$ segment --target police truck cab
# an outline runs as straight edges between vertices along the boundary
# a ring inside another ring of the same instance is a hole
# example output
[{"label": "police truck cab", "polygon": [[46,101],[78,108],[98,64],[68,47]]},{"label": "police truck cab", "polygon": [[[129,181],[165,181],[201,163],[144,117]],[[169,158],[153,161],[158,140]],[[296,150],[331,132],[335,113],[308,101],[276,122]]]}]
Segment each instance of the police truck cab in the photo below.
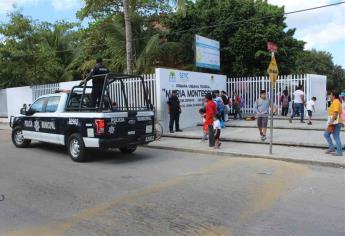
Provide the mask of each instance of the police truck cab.
[{"label": "police truck cab", "polygon": [[[141,76],[110,74],[104,75],[104,82],[101,96],[96,107],[92,107],[92,100],[90,91],[93,87],[87,84],[93,79],[93,75],[88,77],[83,85],[74,86],[70,91],[59,92],[39,97],[30,107],[27,111],[22,109],[21,114],[10,119],[10,125],[12,128],[12,140],[15,146],[19,148],[23,148],[29,146],[32,140],[62,145],[66,146],[68,153],[73,161],[81,162],[86,160],[86,151],[90,148],[100,149],[119,148],[122,153],[131,153],[135,151],[138,145],[147,144],[155,140],[154,127],[154,112],[153,107],[148,97],[148,91],[144,80]],[[127,87],[129,78],[136,85],[134,90]]]}]

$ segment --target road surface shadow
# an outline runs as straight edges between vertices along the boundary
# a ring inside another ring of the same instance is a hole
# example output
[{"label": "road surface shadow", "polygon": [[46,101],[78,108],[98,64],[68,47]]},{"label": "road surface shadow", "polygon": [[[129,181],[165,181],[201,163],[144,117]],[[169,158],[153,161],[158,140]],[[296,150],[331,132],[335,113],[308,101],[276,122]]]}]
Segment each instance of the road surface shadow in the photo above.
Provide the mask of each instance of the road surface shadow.
[{"label": "road surface shadow", "polygon": [[[103,162],[109,164],[117,164],[144,161],[155,157],[155,155],[147,155],[140,152],[140,147],[136,152],[131,154],[126,154],[122,153],[117,149],[105,150],[87,149],[87,160],[85,163],[99,162]],[[41,142],[34,142],[27,148],[36,148],[43,151],[52,153],[50,155],[63,155],[67,158],[70,158],[64,146],[47,143]]]}]

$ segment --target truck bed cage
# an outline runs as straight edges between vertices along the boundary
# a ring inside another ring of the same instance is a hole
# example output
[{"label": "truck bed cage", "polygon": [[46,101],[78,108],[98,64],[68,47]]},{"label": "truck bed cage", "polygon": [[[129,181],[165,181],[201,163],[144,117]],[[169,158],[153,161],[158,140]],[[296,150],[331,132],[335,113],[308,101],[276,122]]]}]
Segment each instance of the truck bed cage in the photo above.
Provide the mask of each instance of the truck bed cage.
[{"label": "truck bed cage", "polygon": [[[152,110],[153,107],[149,98],[149,92],[146,85],[144,78],[140,75],[116,74],[111,73],[100,75],[91,75],[91,72],[81,84],[77,85],[72,88],[67,100],[66,105],[66,111],[90,111],[97,112],[114,111],[114,108],[112,106],[112,101],[110,96],[109,87],[112,83],[119,82],[120,84],[120,88],[122,93],[125,106],[115,110],[117,111],[132,110]],[[141,81],[142,88],[145,106],[137,107],[129,106],[128,101],[128,97],[126,91],[124,80],[128,80],[129,79],[136,79]],[[99,106],[97,108],[97,102],[95,100],[96,106],[94,107],[87,106],[83,104],[86,98],[90,99],[86,93],[86,89],[91,89],[94,87],[87,85],[89,81],[96,79],[104,79],[102,89],[101,98],[99,102]],[[80,95],[79,102],[72,107],[71,102],[74,97]],[[75,92],[79,89],[79,93]],[[82,91],[81,96],[80,94],[80,90]]]}]

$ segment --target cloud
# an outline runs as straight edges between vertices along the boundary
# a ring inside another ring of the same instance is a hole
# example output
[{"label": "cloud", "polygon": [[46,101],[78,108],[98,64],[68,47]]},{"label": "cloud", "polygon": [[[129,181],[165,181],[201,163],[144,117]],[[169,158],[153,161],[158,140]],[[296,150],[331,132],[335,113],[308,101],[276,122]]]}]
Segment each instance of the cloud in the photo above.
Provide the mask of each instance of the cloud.
[{"label": "cloud", "polygon": [[67,10],[80,8],[82,4],[82,0],[0,0],[0,14],[5,14],[10,11],[13,10],[13,6],[15,5],[19,7],[24,7],[30,5],[37,5],[40,3],[47,2],[51,4],[53,8],[57,11],[63,11]]},{"label": "cloud", "polygon": [[[334,6],[300,13],[288,15],[286,22],[289,28],[296,28],[296,37],[307,42],[306,47],[307,49],[314,48],[322,50],[327,47],[329,48],[329,44],[345,41],[345,4]],[[272,4],[285,7],[285,11],[288,12],[304,9],[330,4],[335,2],[332,0],[315,0],[311,1],[291,0],[288,1],[284,0],[269,0],[268,2]]]},{"label": "cloud", "polygon": [[52,0],[52,6],[58,11],[63,11],[78,8],[81,6],[81,0]]},{"label": "cloud", "polygon": [[299,36],[303,38],[301,39],[307,42],[306,47],[307,49],[316,48],[324,48],[334,43],[345,40],[345,28],[344,23],[335,22],[334,24],[333,22],[321,27],[317,27],[317,26],[313,28],[301,30],[298,34]]},{"label": "cloud", "polygon": [[10,11],[13,10],[13,6],[15,5],[21,7],[25,5],[31,5],[36,4],[41,0],[0,0],[0,14],[5,14]]}]

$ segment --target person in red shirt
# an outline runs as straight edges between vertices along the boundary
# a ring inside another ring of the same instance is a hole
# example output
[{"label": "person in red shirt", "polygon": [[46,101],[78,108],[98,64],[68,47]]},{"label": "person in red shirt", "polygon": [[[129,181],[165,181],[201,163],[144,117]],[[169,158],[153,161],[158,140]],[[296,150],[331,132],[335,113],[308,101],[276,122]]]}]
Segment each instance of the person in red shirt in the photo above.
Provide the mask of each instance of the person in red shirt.
[{"label": "person in red shirt", "polygon": [[215,144],[214,132],[213,127],[214,117],[217,113],[217,107],[215,103],[212,99],[212,97],[211,93],[209,93],[205,95],[206,105],[205,109],[206,111],[205,123],[208,127],[209,141],[209,146],[214,148]]}]

